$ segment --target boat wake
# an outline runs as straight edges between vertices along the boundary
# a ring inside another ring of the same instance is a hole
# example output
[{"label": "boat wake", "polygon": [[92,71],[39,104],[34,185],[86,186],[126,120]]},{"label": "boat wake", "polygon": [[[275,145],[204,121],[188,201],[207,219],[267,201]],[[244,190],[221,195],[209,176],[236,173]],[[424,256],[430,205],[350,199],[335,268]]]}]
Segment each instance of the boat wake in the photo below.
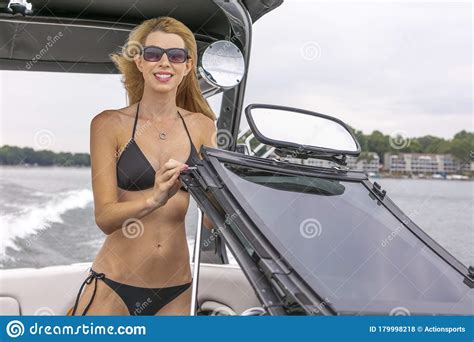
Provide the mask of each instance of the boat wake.
[{"label": "boat wake", "polygon": [[[9,212],[0,216],[1,236],[2,243],[0,246],[0,261],[8,260],[7,251],[9,247],[19,252],[19,246],[15,243],[19,239],[26,239],[30,238],[44,230],[48,229],[52,223],[63,223],[61,216],[68,211],[87,207],[93,200],[92,190],[86,189],[64,191],[54,194],[44,193],[44,196],[38,196],[41,200],[41,202],[24,204],[18,203],[5,203],[1,205],[7,207],[2,209],[2,213]],[[35,195],[39,195],[36,191]]]}]

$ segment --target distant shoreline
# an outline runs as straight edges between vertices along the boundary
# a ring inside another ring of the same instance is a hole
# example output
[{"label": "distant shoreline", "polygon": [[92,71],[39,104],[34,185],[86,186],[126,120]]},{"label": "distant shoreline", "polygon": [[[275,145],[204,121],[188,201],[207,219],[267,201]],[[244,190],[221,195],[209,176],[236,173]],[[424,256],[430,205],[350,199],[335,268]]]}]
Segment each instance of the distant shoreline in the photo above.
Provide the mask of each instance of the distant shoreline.
[{"label": "distant shoreline", "polygon": [[[448,175],[448,178],[438,177],[433,177],[430,175],[421,176],[417,175],[395,175],[387,173],[380,173],[376,175],[371,175],[367,176],[372,180],[383,179],[395,179],[418,180],[424,180],[457,181],[474,181],[474,178],[470,177],[464,178],[451,178],[454,176],[462,176],[460,175]],[[90,169],[90,166],[74,165],[70,165],[66,166],[62,165],[45,165],[47,166],[40,165],[22,164],[14,165],[10,165],[0,164],[0,169],[3,168],[41,169],[55,168]],[[360,170],[351,170],[354,171],[362,171]]]},{"label": "distant shoreline", "polygon": [[474,178],[468,176],[460,175],[447,175],[447,177],[434,177],[431,175],[420,176],[418,175],[395,175],[387,173],[383,173],[376,176],[369,176],[369,178],[374,179],[389,179],[391,178],[396,179],[419,180],[437,180],[444,181],[442,180],[450,181],[454,180],[465,181],[470,181],[474,180]]}]

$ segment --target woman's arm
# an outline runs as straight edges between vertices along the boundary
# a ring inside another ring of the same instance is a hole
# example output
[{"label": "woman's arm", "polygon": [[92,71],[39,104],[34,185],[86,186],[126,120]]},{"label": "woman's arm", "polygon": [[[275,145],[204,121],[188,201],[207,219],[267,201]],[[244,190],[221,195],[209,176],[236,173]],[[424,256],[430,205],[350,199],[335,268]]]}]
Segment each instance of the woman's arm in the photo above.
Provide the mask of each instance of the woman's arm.
[{"label": "woman's arm", "polygon": [[116,169],[117,147],[117,142],[115,132],[113,128],[114,113],[111,111],[105,111],[93,117],[90,127],[90,145],[91,167],[92,184],[94,199],[94,211],[96,224],[107,235],[122,227],[123,222],[130,218],[134,218],[139,219],[159,207],[146,196],[142,199],[124,202],[119,202],[117,187]]},{"label": "woman's arm", "polygon": [[127,219],[140,219],[161,206],[165,205],[167,201],[176,191],[169,191],[179,185],[179,172],[184,164],[174,160],[169,160],[156,172],[155,183],[152,194],[137,200],[119,202],[117,187],[116,162],[117,158],[117,142],[112,123],[116,117],[112,111],[104,111],[93,118],[90,129],[90,146],[91,164],[92,184],[94,199],[94,211],[96,224],[104,233],[108,235],[121,228]]}]

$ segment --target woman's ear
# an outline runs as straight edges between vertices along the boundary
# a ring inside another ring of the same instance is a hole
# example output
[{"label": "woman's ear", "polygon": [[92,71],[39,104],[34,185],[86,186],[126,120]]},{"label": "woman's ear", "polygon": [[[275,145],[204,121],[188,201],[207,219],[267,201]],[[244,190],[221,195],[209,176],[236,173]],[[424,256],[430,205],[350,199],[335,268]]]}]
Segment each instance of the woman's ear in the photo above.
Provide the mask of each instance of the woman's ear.
[{"label": "woman's ear", "polygon": [[139,54],[135,54],[134,57],[134,61],[137,67],[140,72],[144,72],[142,70],[142,59]]},{"label": "woman's ear", "polygon": [[186,69],[184,73],[184,76],[188,75],[191,71],[193,66],[192,62],[192,58],[188,58],[190,59],[187,59],[186,64]]}]

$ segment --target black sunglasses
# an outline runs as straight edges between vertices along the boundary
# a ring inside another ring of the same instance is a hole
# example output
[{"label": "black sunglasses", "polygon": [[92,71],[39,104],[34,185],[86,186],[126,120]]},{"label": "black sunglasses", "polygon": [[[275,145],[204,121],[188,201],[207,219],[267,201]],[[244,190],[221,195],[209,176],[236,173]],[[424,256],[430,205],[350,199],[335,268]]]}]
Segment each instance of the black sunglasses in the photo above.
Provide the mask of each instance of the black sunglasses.
[{"label": "black sunglasses", "polygon": [[147,46],[142,48],[142,53],[144,60],[152,62],[156,62],[160,60],[165,52],[170,62],[175,63],[182,63],[186,61],[189,57],[187,49],[181,48],[170,48],[166,49],[155,46]]}]

